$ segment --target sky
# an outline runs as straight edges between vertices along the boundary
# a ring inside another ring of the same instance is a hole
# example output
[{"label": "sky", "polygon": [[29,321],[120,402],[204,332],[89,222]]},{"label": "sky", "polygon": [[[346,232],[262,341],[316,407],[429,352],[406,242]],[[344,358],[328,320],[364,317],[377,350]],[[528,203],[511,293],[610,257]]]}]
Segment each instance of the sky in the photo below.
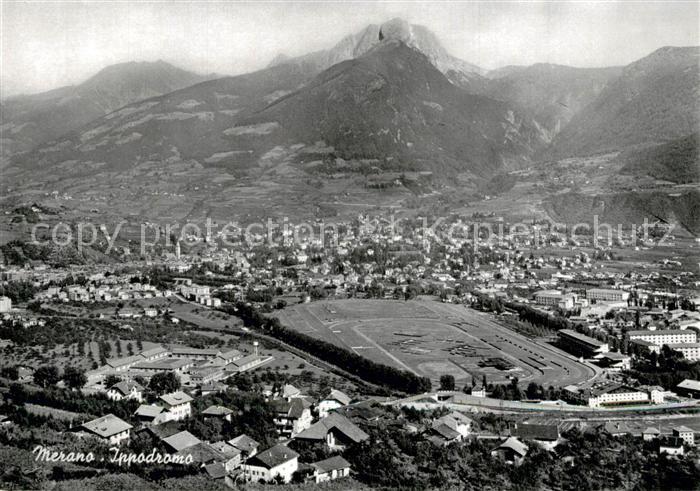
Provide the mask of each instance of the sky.
[{"label": "sky", "polygon": [[424,1],[418,2],[328,2],[116,1],[43,1],[27,2],[0,0],[0,96],[39,92],[82,82],[106,66],[120,62],[165,60],[177,66],[201,73],[238,74],[262,68],[277,54],[298,55],[331,47],[343,37],[368,25],[399,17],[431,29],[451,54],[487,69],[513,64],[524,65],[541,62],[585,67],[623,65],[638,59],[663,46],[700,45],[699,2],[648,1],[562,2],[455,2]]}]

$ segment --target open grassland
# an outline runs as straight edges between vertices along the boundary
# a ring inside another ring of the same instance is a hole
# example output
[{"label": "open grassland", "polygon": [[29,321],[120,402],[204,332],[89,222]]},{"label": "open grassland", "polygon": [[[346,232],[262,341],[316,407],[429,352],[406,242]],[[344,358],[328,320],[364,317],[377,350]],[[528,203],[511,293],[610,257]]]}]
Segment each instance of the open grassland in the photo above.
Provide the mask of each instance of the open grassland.
[{"label": "open grassland", "polygon": [[471,383],[472,378],[479,382],[484,374],[490,382],[503,382],[512,377],[545,385],[563,386],[590,378],[594,373],[590,368],[550,346],[527,339],[494,322],[491,317],[463,306],[423,300],[409,301],[349,299],[296,305],[279,312],[280,320],[284,325],[309,335],[349,349],[371,360],[405,370],[437,380],[444,374],[454,375],[458,386]]}]

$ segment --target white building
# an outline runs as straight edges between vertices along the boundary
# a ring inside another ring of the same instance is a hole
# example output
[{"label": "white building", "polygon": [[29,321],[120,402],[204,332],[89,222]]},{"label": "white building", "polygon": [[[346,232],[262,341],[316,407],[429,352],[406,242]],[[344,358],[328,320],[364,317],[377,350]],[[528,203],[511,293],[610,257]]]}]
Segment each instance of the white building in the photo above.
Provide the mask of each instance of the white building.
[{"label": "white building", "polygon": [[185,419],[191,416],[191,402],[193,399],[187,394],[181,391],[178,391],[173,393],[162,395],[160,399],[169,413],[169,420],[173,421],[177,421]]},{"label": "white building", "polygon": [[683,354],[685,359],[692,361],[696,361],[700,359],[700,343],[674,343],[666,345],[672,350],[677,351]]},{"label": "white building", "polygon": [[350,404],[351,398],[340,390],[332,389],[329,394],[320,401],[317,407],[319,417],[322,418],[326,417],[330,411]]},{"label": "white building", "polygon": [[587,399],[589,407],[593,407],[597,408],[603,406],[609,406],[644,403],[650,402],[650,397],[649,392],[620,384],[609,384],[601,387],[592,389]]},{"label": "white building", "polygon": [[627,301],[629,297],[629,293],[625,291],[612,289],[591,289],[586,291],[586,299],[607,302],[618,302]]},{"label": "white building", "polygon": [[83,424],[81,428],[86,433],[94,436],[112,445],[118,445],[122,442],[130,437],[130,431],[133,426],[112,414],[108,414],[101,417]]},{"label": "white building", "polygon": [[124,399],[132,399],[142,403],[143,399],[143,387],[138,383],[130,381],[121,381],[109,388],[106,395],[110,399],[116,401]]},{"label": "white building", "polygon": [[290,482],[293,474],[298,470],[298,454],[281,443],[271,448],[260,452],[249,458],[242,467],[243,472],[246,478],[250,481],[271,481],[280,476],[282,480],[286,483]]},{"label": "white building", "polygon": [[12,303],[11,299],[5,296],[0,296],[0,313],[5,313],[10,311],[12,307]]},{"label": "white building", "polygon": [[630,341],[640,340],[648,342],[658,346],[662,346],[666,344],[674,344],[697,343],[697,332],[690,330],[657,330],[653,331],[649,330],[636,330],[628,332],[628,337]]}]

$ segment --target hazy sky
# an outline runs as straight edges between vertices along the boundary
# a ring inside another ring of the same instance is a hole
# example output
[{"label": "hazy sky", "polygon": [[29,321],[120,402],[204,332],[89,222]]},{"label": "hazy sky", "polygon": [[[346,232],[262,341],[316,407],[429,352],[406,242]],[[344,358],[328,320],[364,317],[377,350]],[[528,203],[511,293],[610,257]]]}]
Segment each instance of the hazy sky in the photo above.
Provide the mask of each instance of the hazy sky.
[{"label": "hazy sky", "polygon": [[510,64],[545,62],[583,66],[605,66],[629,63],[664,45],[700,45],[698,2],[651,2],[647,1],[514,3],[508,2],[320,2],[254,2],[182,1],[18,2],[0,0],[2,6],[0,80],[3,96],[19,93],[31,93],[80,82],[107,65],[127,61],[148,61],[163,59],[181,67],[204,73],[235,74],[262,68],[279,52],[295,55],[330,47],[347,34],[398,16],[431,29],[453,55],[488,69]]}]

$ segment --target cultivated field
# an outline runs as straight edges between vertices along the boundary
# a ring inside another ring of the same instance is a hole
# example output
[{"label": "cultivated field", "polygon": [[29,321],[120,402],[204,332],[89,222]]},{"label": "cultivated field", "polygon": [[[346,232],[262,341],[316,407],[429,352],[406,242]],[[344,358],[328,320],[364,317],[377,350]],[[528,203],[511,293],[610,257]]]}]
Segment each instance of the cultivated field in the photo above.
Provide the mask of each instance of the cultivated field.
[{"label": "cultivated field", "polygon": [[534,381],[543,385],[563,386],[585,380],[595,375],[591,369],[553,347],[530,340],[494,322],[490,316],[459,305],[422,300],[407,301],[350,299],[295,305],[278,313],[282,324],[307,334],[347,348],[374,361],[407,370],[437,381],[442,374],[452,374],[460,387],[474,378],[479,382],[484,374],[489,382],[505,381],[514,376],[525,382]]}]

